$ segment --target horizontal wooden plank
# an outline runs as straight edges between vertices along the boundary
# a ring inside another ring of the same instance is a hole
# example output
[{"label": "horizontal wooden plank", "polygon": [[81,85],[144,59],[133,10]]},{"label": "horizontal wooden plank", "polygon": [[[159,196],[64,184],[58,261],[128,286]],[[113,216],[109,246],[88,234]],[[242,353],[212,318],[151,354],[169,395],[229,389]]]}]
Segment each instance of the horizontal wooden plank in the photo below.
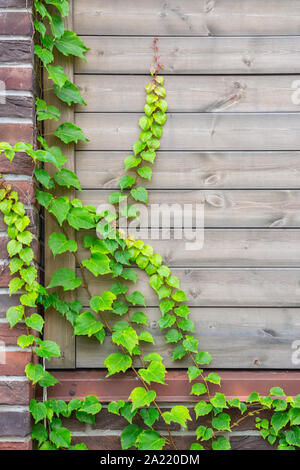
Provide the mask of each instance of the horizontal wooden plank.
[{"label": "horizontal wooden plank", "polygon": [[[195,322],[195,335],[199,341],[200,350],[209,351],[213,358],[209,368],[228,368],[255,369],[259,368],[288,369],[297,368],[297,365],[292,363],[292,356],[293,350],[291,346],[293,341],[299,339],[300,332],[299,309],[227,308],[192,308],[190,318]],[[76,358],[76,367],[103,367],[104,361],[108,354],[118,351],[118,347],[112,344],[111,338],[107,337],[102,345],[90,338],[82,337],[77,337]],[[180,361],[172,361],[172,353],[174,345],[165,343],[165,330],[161,331],[157,323],[160,317],[159,309],[151,308],[146,311],[150,326],[146,329],[153,335],[155,346],[143,343],[142,350],[145,354],[154,350],[164,357],[166,366],[170,368],[186,367],[191,364],[190,359],[184,359]],[[141,365],[138,358],[135,365]],[[111,315],[110,320],[116,320]]]},{"label": "horizontal wooden plank", "polygon": [[[299,73],[300,69],[299,57],[300,37],[291,36],[279,37],[223,37],[217,38],[209,37],[195,38],[173,37],[160,38],[159,43],[160,60],[164,66],[164,74],[220,74],[295,73]],[[86,46],[90,48],[86,55],[87,62],[85,63],[79,59],[75,61],[75,73],[99,73],[118,74],[122,73],[137,74],[149,74],[149,70],[153,60],[152,37],[110,37],[82,36]]]},{"label": "horizontal wooden plank", "polygon": [[[154,248],[154,252],[162,255],[164,263],[171,267],[273,267],[300,267],[300,231],[291,229],[276,230],[268,229],[251,230],[241,229],[206,229],[204,235],[203,248],[196,250],[190,250],[188,245],[189,241],[185,235],[181,240],[175,239],[174,229],[171,231],[169,239],[162,239],[163,234],[161,230],[159,232],[159,240],[152,240],[149,232],[149,238],[142,237],[145,243],[149,244]],[[86,259],[89,255],[89,250],[83,248],[82,243],[82,237],[86,234],[79,231],[77,238],[79,245],[79,255],[80,259]]]},{"label": "horizontal wooden plank", "polygon": [[155,36],[159,35],[178,36],[208,36],[273,35],[299,34],[300,26],[300,8],[297,0],[272,0],[265,3],[260,0],[244,0],[240,2],[233,0],[196,0],[156,0],[137,2],[133,0],[117,0],[113,2],[105,0],[90,0],[88,9],[84,0],[74,0],[74,20],[76,32],[80,34],[121,35],[146,35]]},{"label": "horizontal wooden plank", "polygon": [[[298,150],[300,146],[300,113],[275,113],[271,114],[257,113],[216,113],[180,114],[169,114],[164,129],[164,133],[161,143],[161,150],[259,150]],[[134,142],[138,139],[139,133],[138,121],[141,115],[133,113],[77,113],[75,117],[77,125],[83,129],[90,142],[79,142],[77,149],[96,150],[131,150]]]},{"label": "horizontal wooden plank", "polygon": [[2,35],[31,35],[33,28],[33,23],[31,13],[30,11],[25,11],[27,12],[22,11],[18,12],[16,11],[10,12],[12,11],[0,11],[0,30]]},{"label": "horizontal wooden plank", "polygon": [[[300,188],[300,152],[293,151],[287,152],[216,152],[212,153],[206,152],[157,152],[151,183],[144,179],[142,184],[151,189],[173,189],[175,180],[177,189],[233,188],[237,189],[256,188]],[[96,151],[76,151],[76,169],[81,185],[85,189],[97,188],[114,189],[118,188],[118,181],[125,173],[124,160],[126,154],[122,152]]]},{"label": "horizontal wooden plank", "polygon": [[[132,372],[106,377],[106,370],[78,370],[74,371],[53,371],[59,382],[55,387],[48,387],[48,397],[69,401],[70,397],[84,399],[91,390],[103,403],[121,399],[126,401],[132,390],[136,385],[136,375]],[[270,390],[273,386],[281,386],[288,396],[296,396],[299,391],[300,377],[299,372],[287,371],[282,372],[264,371],[233,371],[215,370],[221,375],[221,387],[211,384],[212,393],[223,392],[228,400],[238,397],[244,402],[248,397],[255,389],[262,397],[268,395]],[[158,402],[198,402],[199,398],[190,394],[191,387],[186,371],[174,370],[168,372],[166,379],[167,386],[153,383],[151,387],[156,390]],[[42,398],[42,389],[37,387],[38,396]],[[203,395],[203,399],[208,398]]]},{"label": "horizontal wooden plank", "polygon": [[[180,278],[182,288],[186,291],[189,300],[188,304],[192,306],[209,307],[252,307],[299,307],[300,297],[300,268],[294,268],[180,268],[173,268],[172,273]],[[144,293],[147,307],[157,306],[159,302],[155,293],[148,285],[148,276],[143,272],[139,272],[139,282],[135,285],[130,284],[128,293],[139,289]],[[108,290],[112,282],[108,275],[98,279],[88,276],[89,284],[92,295],[98,295],[103,290]],[[89,301],[83,288],[78,288],[78,295],[85,306],[89,306]]]},{"label": "horizontal wooden plank", "polygon": [[[140,222],[141,227],[155,227],[162,226],[166,228],[174,226],[172,211],[177,220],[183,220],[184,212],[192,216],[185,220],[185,227],[197,226],[201,228],[202,220],[197,222],[196,216],[197,211],[201,216],[202,205],[204,205],[204,228],[216,227],[255,228],[300,227],[300,191],[295,190],[188,190],[152,190],[149,194],[149,206],[148,211],[144,205],[141,209]],[[77,194],[85,204],[91,204],[97,207],[103,204],[107,204],[109,196],[113,191],[103,190],[85,190]],[[171,212],[171,224],[168,217]],[[164,221],[158,219],[160,214]]]},{"label": "horizontal wooden plank", "polygon": [[8,67],[0,67],[0,80],[5,83],[5,90],[14,90],[31,91],[33,87],[33,70],[31,66],[23,67],[16,67],[10,66],[12,67],[6,66]]},{"label": "horizontal wooden plank", "polygon": [[22,63],[33,63],[33,52],[31,38],[27,40],[12,39],[6,40],[0,40],[0,56],[2,62],[11,63],[19,62]]},{"label": "horizontal wooden plank", "polygon": [[[295,75],[253,76],[231,76],[224,75],[219,77],[209,76],[166,76],[165,85],[167,90],[168,112],[270,112],[299,111],[297,87],[299,76]],[[85,112],[143,112],[145,101],[144,87],[149,81],[149,77],[139,76],[105,75],[75,75],[77,85],[80,89],[88,106],[78,106],[76,111]]]}]

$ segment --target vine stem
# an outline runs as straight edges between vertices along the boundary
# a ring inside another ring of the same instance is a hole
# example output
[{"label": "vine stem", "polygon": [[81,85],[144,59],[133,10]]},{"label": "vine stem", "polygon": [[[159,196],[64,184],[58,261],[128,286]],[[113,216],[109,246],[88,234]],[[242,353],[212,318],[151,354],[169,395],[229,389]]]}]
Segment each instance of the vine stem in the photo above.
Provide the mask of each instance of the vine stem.
[{"label": "vine stem", "polygon": [[[76,252],[72,252],[79,267],[81,272],[83,282],[83,286],[87,293],[90,298],[93,297],[89,288],[87,279],[86,277],[84,268]],[[166,421],[160,408],[155,399],[153,403],[160,415],[163,420],[169,436],[169,442],[175,450],[178,450],[174,442],[171,432],[170,427]],[[150,390],[148,386],[142,377],[138,372],[132,364],[131,367],[132,370],[136,376],[142,383],[146,390],[148,391]],[[101,319],[105,326],[109,331],[112,335],[113,332],[109,324],[100,312],[99,315]],[[68,234],[63,225],[61,227],[64,234],[68,239]],[[121,345],[119,346],[123,353],[127,353],[125,349]]]}]

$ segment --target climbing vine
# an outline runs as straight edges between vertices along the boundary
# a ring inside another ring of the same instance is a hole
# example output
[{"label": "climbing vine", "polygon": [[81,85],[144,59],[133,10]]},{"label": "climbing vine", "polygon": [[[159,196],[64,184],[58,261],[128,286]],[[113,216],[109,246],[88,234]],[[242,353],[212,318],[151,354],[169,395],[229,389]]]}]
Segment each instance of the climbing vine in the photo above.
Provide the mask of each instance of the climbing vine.
[{"label": "climbing vine", "polygon": [[[56,187],[82,189],[75,173],[65,168],[66,158],[59,146],[49,146],[44,135],[38,136],[39,148],[21,141],[13,146],[6,142],[0,142],[0,150],[8,160],[13,161],[16,152],[23,152],[33,159],[35,166],[34,174],[37,184],[36,199],[46,212],[57,221],[58,231],[51,234],[47,242],[54,257],[69,251],[75,258],[80,274],[64,267],[55,271],[48,286],[40,284],[32,246],[34,236],[30,229],[30,220],[17,192],[3,182],[0,191],[0,207],[10,240],[6,248],[10,258],[9,267],[12,278],[9,284],[9,295],[20,293],[20,303],[8,309],[7,318],[11,328],[23,321],[27,332],[18,338],[20,348],[30,348],[33,357],[24,370],[35,392],[36,385],[45,388],[54,386],[59,382],[44,366],[45,361],[61,355],[59,346],[53,341],[42,339],[44,320],[39,310],[53,308],[71,323],[75,335],[95,338],[101,345],[106,338],[118,348],[104,360],[108,376],[132,370],[139,382],[129,395],[128,401],[109,402],[108,412],[125,417],[128,423],[121,435],[122,449],[160,450],[166,447],[176,449],[176,443],[171,430],[171,423],[177,423],[186,428],[192,419],[188,407],[177,405],[163,412],[157,400],[153,384],[165,384],[167,372],[162,356],[155,351],[155,341],[147,327],[146,301],[143,292],[127,286],[137,284],[139,271],[144,271],[158,299],[161,316],[158,322],[160,328],[164,331],[166,343],[174,346],[172,359],[176,361],[186,357],[190,362],[187,373],[191,386],[191,395],[205,398],[197,402],[194,408],[196,419],[209,415],[210,425],[197,426],[192,450],[230,450],[228,434],[246,419],[254,419],[261,436],[282,450],[300,448],[300,394],[294,399],[287,397],[281,387],[273,387],[268,396],[261,397],[254,391],[245,403],[236,398],[228,401],[222,392],[212,393],[211,384],[219,386],[221,382],[220,375],[204,369],[213,361],[210,353],[200,350],[193,323],[190,319],[186,293],[181,289],[179,280],[163,262],[162,258],[151,246],[124,233],[118,225],[122,217],[135,220],[139,215],[135,202],[148,204],[148,193],[142,181],[151,180],[152,169],[163,133],[167,110],[166,93],[159,60],[158,39],[153,39],[154,63],[151,69],[151,81],[146,86],[146,100],[143,116],[139,119],[140,134],[132,149],[133,153],[125,158],[125,174],[119,181],[120,190],[110,196],[109,201],[116,209],[98,210],[76,198],[55,195]],[[54,55],[75,56],[84,60],[87,48],[79,37],[72,31],[65,30],[63,18],[68,15],[68,2],[64,0],[34,1],[34,23],[37,39],[34,50],[53,84],[53,93],[68,106],[85,103],[78,88],[69,79],[60,65],[55,65]],[[74,399],[68,403],[54,399],[38,401],[36,396],[30,401],[30,409],[34,422],[32,436],[41,450],[73,449],[85,450],[85,443],[72,445],[72,434],[62,421],[72,415],[82,422],[94,424],[96,414],[101,413],[102,406],[97,397],[90,394],[84,400]],[[81,129],[71,122],[64,122],[53,132],[57,139],[67,144],[88,140]],[[41,122],[48,119],[57,121],[61,118],[59,109],[49,104],[40,96],[36,101],[37,120]],[[88,280],[91,275],[97,278],[107,274],[112,278],[109,290],[92,295]],[[89,300],[90,311],[83,311],[83,305],[77,300],[67,302],[62,295],[67,291],[76,291],[79,287],[84,289]],[[83,238],[83,246],[90,254],[84,259],[79,258],[77,241],[68,238],[68,227],[80,231],[89,231]],[[144,343],[153,344],[153,352],[144,355],[143,348]],[[234,422],[228,412],[234,407],[240,415]],[[266,410],[273,412],[270,420],[260,416]],[[159,419],[164,423],[164,432],[156,430]],[[54,172],[45,171],[44,163],[53,165]],[[143,425],[132,423],[137,415]]]}]

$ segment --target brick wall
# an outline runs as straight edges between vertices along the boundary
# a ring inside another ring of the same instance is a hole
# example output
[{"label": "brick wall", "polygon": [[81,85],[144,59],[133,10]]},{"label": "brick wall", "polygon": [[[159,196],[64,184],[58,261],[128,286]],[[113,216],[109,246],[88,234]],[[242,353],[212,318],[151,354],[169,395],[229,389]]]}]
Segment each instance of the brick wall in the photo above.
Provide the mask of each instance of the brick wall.
[{"label": "brick wall", "polygon": [[[128,423],[124,418],[108,413],[106,405],[96,418],[96,425],[93,426],[78,422],[77,420],[67,420],[65,424],[72,430],[73,438],[74,443],[84,442],[88,446],[89,450],[121,450],[120,439],[121,432]],[[260,436],[254,425],[254,418],[249,418],[246,422],[240,425],[238,431],[224,434],[230,441],[232,450],[276,450],[271,446]],[[196,422],[192,404],[182,403],[190,408],[190,413],[193,420],[188,426],[188,429],[184,429],[177,424],[171,424],[170,426],[175,443],[178,450],[189,450],[191,444],[197,442],[195,434],[195,430],[199,425],[211,426],[211,419],[205,418],[199,418]],[[164,424],[161,419],[155,426],[161,433],[167,437],[165,430]],[[161,404],[162,411],[168,411],[174,404],[167,404]],[[231,412],[232,420],[235,421],[240,417],[240,413],[236,412]],[[142,425],[142,422],[138,420],[133,420],[133,423]],[[268,417],[266,413],[263,417]]]},{"label": "brick wall", "polygon": [[[33,142],[35,137],[34,126],[33,67],[31,0],[0,0],[0,76],[1,92],[5,86],[6,94],[0,96],[0,141],[9,141],[13,143],[23,140],[29,142]],[[16,342],[19,335],[25,332],[24,326],[20,325],[11,331],[5,317],[7,308],[18,303],[16,296],[9,297],[8,292],[9,273],[6,246],[8,240],[3,220],[0,216],[0,341],[5,344],[5,361],[0,361],[0,450],[26,450],[32,447],[30,438],[31,424],[28,409],[30,397],[30,387],[24,373],[25,364],[32,359],[29,350],[21,351]],[[20,198],[25,204],[32,223],[32,227],[36,232],[38,219],[34,205],[34,189],[32,181],[33,164],[27,157],[19,153],[11,165],[4,157],[0,157],[0,172],[6,182],[10,182],[20,194]],[[37,242],[35,248],[38,252]]]}]

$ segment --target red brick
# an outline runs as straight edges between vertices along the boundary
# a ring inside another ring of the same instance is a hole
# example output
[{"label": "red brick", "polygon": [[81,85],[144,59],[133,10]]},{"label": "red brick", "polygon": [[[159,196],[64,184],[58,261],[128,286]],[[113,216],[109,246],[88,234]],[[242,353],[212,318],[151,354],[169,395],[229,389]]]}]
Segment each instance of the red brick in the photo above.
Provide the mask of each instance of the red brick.
[{"label": "red brick", "polygon": [[6,353],[6,364],[0,364],[0,375],[15,376],[25,376],[25,368],[27,363],[31,361],[32,357],[31,352],[21,351],[10,351]]},{"label": "red brick", "polygon": [[84,442],[87,446],[89,450],[121,450],[120,436],[79,436],[73,437],[72,442],[74,444],[80,443]]},{"label": "red brick", "polygon": [[30,8],[32,5],[32,1],[34,0],[0,0],[0,8]]},{"label": "red brick", "polygon": [[33,119],[34,115],[34,111],[33,98],[30,96],[25,96],[14,94],[16,95],[10,95],[6,96],[5,104],[0,104],[0,117],[21,118]]},{"label": "red brick", "polygon": [[[9,173],[10,174],[15,174],[32,175],[34,170],[34,163],[31,157],[25,154],[21,153],[17,153],[14,158],[12,162],[11,162],[5,157],[3,153],[0,156],[0,173],[3,174]],[[0,69],[0,81],[1,79],[1,67]]]},{"label": "red brick", "polygon": [[0,404],[5,405],[27,405],[32,395],[32,387],[30,383],[26,381],[15,381],[11,382],[7,376],[7,380],[0,381]]},{"label": "red brick", "polygon": [[9,63],[21,62],[22,63],[33,63],[33,55],[32,42],[30,39],[26,40],[10,39],[12,40],[4,40],[0,41],[0,53],[1,61]]},{"label": "red brick", "polygon": [[26,325],[21,323],[20,323],[14,326],[16,327],[10,328],[10,327],[9,323],[0,323],[0,341],[4,342],[6,346],[16,345],[18,337],[23,334],[26,334]]},{"label": "red brick", "polygon": [[230,439],[231,449],[234,450],[275,450],[276,446],[272,446],[265,440],[262,437],[258,436],[231,436]]},{"label": "red brick", "polygon": [[31,433],[31,416],[29,412],[13,411],[0,411],[0,437],[11,436],[21,437],[25,437]]},{"label": "red brick", "polygon": [[[0,123],[0,141],[4,141],[8,142],[12,145],[14,145],[18,142],[22,142],[33,143],[34,135],[34,131],[33,124],[29,123]],[[0,51],[0,57],[1,53]]]},{"label": "red brick", "polygon": [[0,450],[3,451],[11,451],[32,450],[32,442],[31,440],[27,440],[23,442],[0,442]]},{"label": "red brick", "polygon": [[5,83],[5,90],[11,90],[32,91],[33,87],[33,69],[30,67],[16,67],[18,68],[12,67],[2,67],[0,70],[0,80]]},{"label": "red brick", "polygon": [[[79,436],[73,437],[72,442],[75,444],[83,442],[86,444],[89,450],[121,450],[120,436],[118,435],[112,436]],[[178,450],[189,450],[192,443],[196,442],[196,437],[190,436],[174,436],[174,442]],[[166,445],[164,450],[169,450],[173,449],[171,445]]]},{"label": "red brick", "polygon": [[32,22],[32,16],[30,12],[11,12],[0,12],[0,26],[1,34],[6,35],[28,35],[32,34],[33,27]]},{"label": "red brick", "polygon": [[19,201],[20,201],[27,205],[32,204],[35,202],[35,186],[33,181],[12,181],[6,180],[3,182],[3,186],[10,185],[11,185],[11,189],[18,192],[19,197]]}]

